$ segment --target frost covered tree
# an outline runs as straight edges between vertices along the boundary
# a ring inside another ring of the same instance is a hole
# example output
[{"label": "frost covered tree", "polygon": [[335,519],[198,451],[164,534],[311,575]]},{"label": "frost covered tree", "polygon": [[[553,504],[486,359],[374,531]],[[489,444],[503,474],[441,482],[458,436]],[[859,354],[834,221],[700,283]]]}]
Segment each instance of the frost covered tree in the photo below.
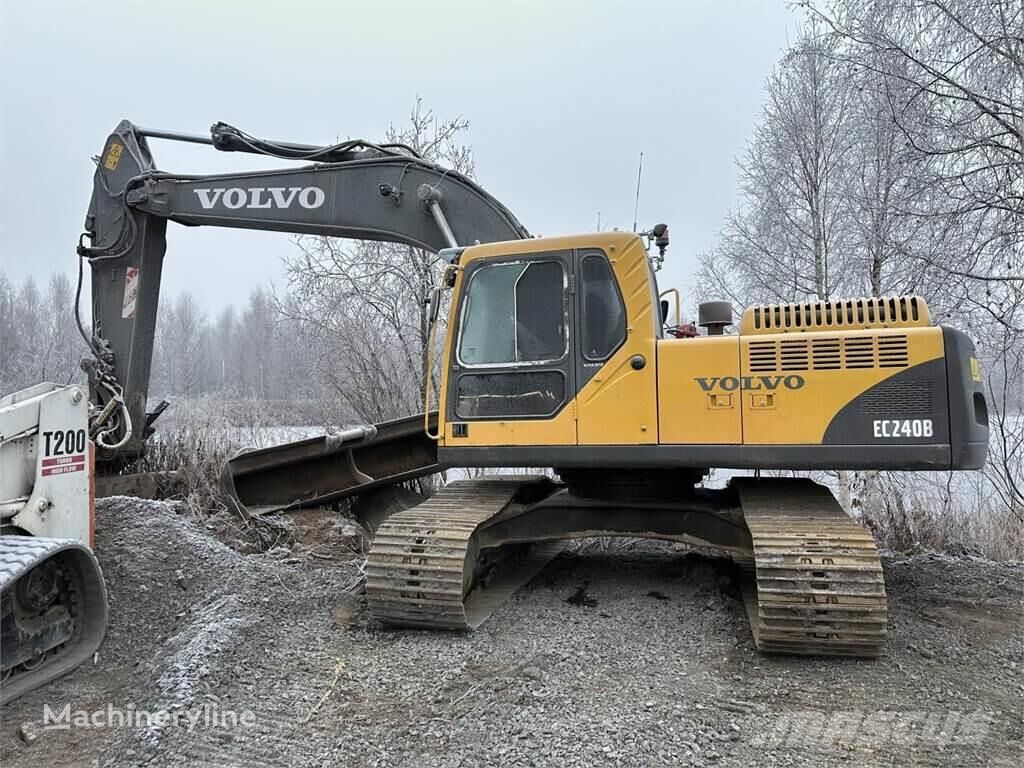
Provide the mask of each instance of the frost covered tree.
[{"label": "frost covered tree", "polygon": [[[729,298],[740,307],[756,301],[915,293],[925,296],[935,320],[962,328],[974,338],[987,378],[992,439],[984,497],[1021,535],[1024,446],[1024,360],[1024,143],[1024,38],[1024,7],[1018,1],[838,0],[831,3],[804,3],[808,22],[767,81],[764,112],[739,163],[739,202],[726,221],[715,249],[703,256],[697,282],[698,298]],[[871,472],[853,477],[854,494],[871,495]],[[951,503],[951,480],[947,476],[943,508]],[[829,83],[819,98],[816,83]]]},{"label": "frost covered tree", "polygon": [[[439,277],[440,258],[431,251],[394,243],[360,242],[317,236],[298,237],[298,251],[287,259],[289,304],[280,304],[287,315],[297,321],[317,343],[319,373],[338,399],[360,418],[371,422],[413,414],[422,411],[426,370],[429,324],[428,298]],[[471,177],[474,171],[473,150],[461,141],[470,124],[465,118],[440,119],[417,99],[406,124],[390,126],[386,137],[388,142],[406,144],[423,157]]]},{"label": "frost covered tree", "polygon": [[853,106],[847,67],[835,62],[833,44],[813,26],[803,31],[772,73],[766,85],[765,104],[751,140],[738,163],[741,204],[729,215],[717,250],[703,257],[699,277],[703,294],[729,297],[738,302],[812,298],[825,299],[842,290],[849,275],[842,260],[849,247],[848,210],[844,203],[850,186],[849,162],[852,142],[848,127]]}]

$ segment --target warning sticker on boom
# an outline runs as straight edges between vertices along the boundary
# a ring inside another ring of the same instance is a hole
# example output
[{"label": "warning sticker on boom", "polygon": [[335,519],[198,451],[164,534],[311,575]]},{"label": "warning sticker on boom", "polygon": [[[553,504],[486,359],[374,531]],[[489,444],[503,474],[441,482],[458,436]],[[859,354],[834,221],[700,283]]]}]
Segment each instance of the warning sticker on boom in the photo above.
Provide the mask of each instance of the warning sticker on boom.
[{"label": "warning sticker on boom", "polygon": [[116,170],[123,151],[123,145],[114,141],[110,147],[104,162],[104,167],[111,171]]},{"label": "warning sticker on boom", "polygon": [[135,267],[130,267],[126,269],[125,288],[123,300],[122,319],[130,319],[135,317],[138,288],[139,269]]}]

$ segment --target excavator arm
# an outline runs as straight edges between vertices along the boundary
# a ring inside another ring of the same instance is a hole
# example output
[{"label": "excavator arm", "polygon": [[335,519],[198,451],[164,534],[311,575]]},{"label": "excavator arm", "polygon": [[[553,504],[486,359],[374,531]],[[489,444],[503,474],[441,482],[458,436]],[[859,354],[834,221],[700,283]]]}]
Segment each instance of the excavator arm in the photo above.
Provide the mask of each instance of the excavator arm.
[{"label": "excavator arm", "polygon": [[[221,122],[213,125],[210,137],[144,129],[123,120],[108,138],[97,161],[93,192],[79,253],[92,266],[92,327],[79,323],[94,355],[87,365],[93,414],[90,434],[98,443],[100,460],[130,460],[141,455],[151,422],[159,412],[145,413],[168,220],[189,226],[214,226],[320,235],[399,243],[436,252],[446,247],[529,238],[529,233],[505,206],[466,176],[423,159],[410,148],[396,144],[379,145],[357,140],[322,147],[259,140]],[[178,175],[157,170],[147,138],[205,144],[222,151],[237,151],[311,163],[298,168],[211,175]]]}]

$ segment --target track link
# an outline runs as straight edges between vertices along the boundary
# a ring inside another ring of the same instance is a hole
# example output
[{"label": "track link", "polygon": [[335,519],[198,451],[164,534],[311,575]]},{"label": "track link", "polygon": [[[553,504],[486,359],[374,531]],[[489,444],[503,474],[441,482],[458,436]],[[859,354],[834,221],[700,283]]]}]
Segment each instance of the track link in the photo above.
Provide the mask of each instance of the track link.
[{"label": "track link", "polygon": [[877,657],[881,652],[887,635],[887,604],[881,563],[871,534],[846,515],[829,490],[807,479],[736,479],[742,510],[753,541],[755,581],[743,591],[756,646],[762,652],[790,654]]},{"label": "track link", "polygon": [[471,629],[480,625],[502,603],[544,567],[563,547],[562,543],[517,546],[480,550],[476,540],[477,532],[512,503],[524,480],[495,479],[452,482],[424,503],[391,516],[377,529],[367,563],[367,596],[371,615],[380,622],[395,625],[457,630]]}]

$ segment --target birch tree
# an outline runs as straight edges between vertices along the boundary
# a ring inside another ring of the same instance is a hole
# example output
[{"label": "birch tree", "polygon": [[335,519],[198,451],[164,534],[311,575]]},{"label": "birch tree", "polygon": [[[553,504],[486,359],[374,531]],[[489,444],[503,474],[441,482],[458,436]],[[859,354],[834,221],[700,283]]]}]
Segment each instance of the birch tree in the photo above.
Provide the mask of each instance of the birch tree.
[{"label": "birch tree", "polygon": [[847,67],[836,63],[830,42],[813,26],[803,32],[772,73],[766,85],[766,102],[752,139],[738,163],[740,178],[740,203],[726,221],[719,248],[703,257],[698,279],[701,294],[710,296],[716,291],[745,305],[751,301],[790,300],[809,298],[826,299],[842,289],[849,273],[842,261],[847,256],[848,212],[844,204],[849,182],[847,166],[851,147],[848,125],[851,101]]},{"label": "birch tree", "polygon": [[[765,110],[740,164],[740,203],[725,223],[717,247],[703,257],[696,288],[699,298],[728,298],[741,306],[755,301],[863,294],[919,293],[929,302],[934,320],[966,330],[974,338],[986,377],[991,443],[981,499],[1021,540],[1022,503],[1024,348],[1024,168],[1022,164],[1024,8],[1020,2],[945,0],[838,0],[832,3],[806,3],[809,23],[767,83]],[[838,154],[791,153],[789,157],[835,157],[829,171],[831,196],[826,207],[812,205],[814,184],[795,185],[793,169],[822,166],[779,162],[780,152],[796,135],[804,148],[815,148],[814,132],[785,131],[786,124],[803,116],[799,125],[827,126],[812,109],[815,78],[805,72],[788,88],[798,69],[796,53],[809,49],[829,60],[823,71],[835,73],[847,90],[834,135],[847,137]],[[901,487],[914,494],[929,485],[928,478],[852,473],[850,486],[839,475],[840,495],[852,487],[850,508],[861,504],[888,509],[904,509],[903,501],[882,497]],[[938,473],[930,487],[944,489],[939,509],[955,504],[952,474]],[[831,211],[822,221],[826,240],[814,249],[814,210]],[[913,532],[913,521],[902,520],[895,527]]]}]

